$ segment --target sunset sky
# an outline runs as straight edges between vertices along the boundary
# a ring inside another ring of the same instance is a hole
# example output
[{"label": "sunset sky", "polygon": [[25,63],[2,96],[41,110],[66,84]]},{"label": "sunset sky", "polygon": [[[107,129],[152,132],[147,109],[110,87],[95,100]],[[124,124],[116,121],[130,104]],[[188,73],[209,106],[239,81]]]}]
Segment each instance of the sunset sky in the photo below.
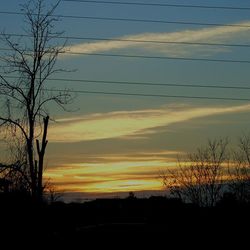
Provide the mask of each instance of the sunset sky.
[{"label": "sunset sky", "polygon": [[[231,88],[208,88],[203,86],[249,87],[250,68],[250,9],[244,10],[199,8],[93,3],[74,1],[62,1],[55,14],[67,16],[77,16],[82,18],[62,17],[55,27],[58,31],[65,31],[64,36],[68,37],[65,51],[72,52],[59,55],[57,66],[71,71],[52,76],[63,80],[52,80],[47,83],[48,88],[61,89],[68,88],[79,93],[74,93],[74,102],[68,106],[69,113],[54,106],[50,107],[50,114],[56,122],[50,123],[45,176],[51,179],[58,189],[68,192],[82,192],[87,195],[139,191],[145,192],[162,189],[162,183],[158,177],[160,172],[166,169],[176,167],[176,156],[186,154],[205,144],[209,138],[229,137],[233,145],[243,133],[249,133],[250,109],[250,89]],[[203,1],[199,0],[181,1],[150,0],[138,1],[123,0],[118,2],[160,3],[192,5],[250,7],[250,2],[241,0],[217,0]],[[23,15],[0,14],[0,29],[6,33],[23,34]],[[20,12],[19,0],[5,1],[0,11]],[[93,19],[92,17],[131,19],[144,20],[136,21]],[[199,87],[171,86],[162,85],[199,85]],[[143,57],[120,57],[116,55],[138,55]],[[246,100],[223,100],[219,98],[244,99]],[[64,44],[65,39],[58,39],[58,43]],[[160,22],[146,22],[145,20],[160,20]],[[81,91],[106,93],[81,93]],[[162,96],[138,96],[133,94]],[[126,95],[110,94],[110,93],[132,94]],[[162,22],[183,22],[187,24]],[[217,44],[233,45],[235,46],[222,46]],[[105,54],[109,56],[101,56],[96,54]],[[71,39],[77,37],[82,39]]]}]

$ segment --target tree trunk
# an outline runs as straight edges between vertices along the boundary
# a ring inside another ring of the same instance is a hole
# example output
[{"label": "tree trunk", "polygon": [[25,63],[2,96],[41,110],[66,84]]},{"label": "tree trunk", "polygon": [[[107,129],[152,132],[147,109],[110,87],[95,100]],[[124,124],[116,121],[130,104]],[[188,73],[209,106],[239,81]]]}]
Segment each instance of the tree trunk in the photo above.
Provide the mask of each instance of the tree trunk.
[{"label": "tree trunk", "polygon": [[27,141],[27,147],[28,159],[30,171],[31,187],[31,194],[33,198],[36,197],[36,182],[35,167],[34,156],[33,147],[33,143],[31,139],[29,138]]},{"label": "tree trunk", "polygon": [[47,132],[49,120],[49,116],[48,116],[43,119],[43,126],[44,124],[43,132],[43,136],[41,144],[41,148],[40,145],[39,140],[36,140],[37,149],[38,157],[38,167],[37,186],[37,196],[38,200],[42,200],[43,194],[43,185],[42,181],[43,179],[44,163],[44,159],[46,147],[48,142],[47,139]]}]

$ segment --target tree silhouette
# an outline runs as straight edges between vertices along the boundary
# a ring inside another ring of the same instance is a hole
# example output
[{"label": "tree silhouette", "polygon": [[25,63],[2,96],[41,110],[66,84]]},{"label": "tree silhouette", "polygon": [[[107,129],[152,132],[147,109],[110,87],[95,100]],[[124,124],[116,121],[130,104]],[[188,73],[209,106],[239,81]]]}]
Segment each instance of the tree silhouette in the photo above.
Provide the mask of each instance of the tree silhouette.
[{"label": "tree silhouette", "polygon": [[241,202],[245,202],[250,201],[250,136],[244,135],[239,140],[238,151],[235,151],[233,155],[234,157],[233,162],[234,162],[233,166],[229,167],[228,171],[230,177],[230,181],[229,185],[231,193],[234,194],[235,198],[239,201]]},{"label": "tree silhouette", "polygon": [[12,140],[9,140],[7,146],[8,144],[9,158],[5,163],[6,164],[0,164],[0,176],[10,182],[9,189],[12,192],[19,192],[30,193],[31,189],[30,190],[31,185],[27,165],[27,156],[25,148],[25,144],[24,140],[21,139],[23,138],[17,138],[13,137]]},{"label": "tree silhouette", "polygon": [[199,148],[195,153],[189,155],[187,164],[184,164],[179,161],[178,168],[175,170],[171,170],[161,176],[163,181],[164,186],[169,190],[171,194],[178,198],[186,201],[191,202],[200,206],[214,206],[221,197],[222,193],[223,181],[223,163],[225,163],[227,158],[226,149],[229,141],[221,139],[219,140],[209,141],[207,147],[203,148]]},{"label": "tree silhouette", "polygon": [[62,108],[72,99],[66,89],[64,92],[55,92],[46,88],[46,80],[52,75],[63,70],[55,68],[58,55],[63,50],[63,46],[56,45],[55,38],[59,36],[63,33],[54,31],[54,23],[59,20],[52,16],[60,1],[54,5],[47,8],[44,0],[34,0],[22,5],[22,11],[25,17],[24,36],[15,42],[12,37],[3,33],[1,40],[11,52],[0,57],[4,74],[0,74],[0,85],[1,105],[0,116],[1,126],[6,129],[8,138],[22,140],[24,143],[24,152],[27,158],[25,169],[30,186],[32,197],[36,199],[41,199],[43,191],[43,183],[44,159],[47,143],[47,133],[49,121],[48,103],[54,102]]}]

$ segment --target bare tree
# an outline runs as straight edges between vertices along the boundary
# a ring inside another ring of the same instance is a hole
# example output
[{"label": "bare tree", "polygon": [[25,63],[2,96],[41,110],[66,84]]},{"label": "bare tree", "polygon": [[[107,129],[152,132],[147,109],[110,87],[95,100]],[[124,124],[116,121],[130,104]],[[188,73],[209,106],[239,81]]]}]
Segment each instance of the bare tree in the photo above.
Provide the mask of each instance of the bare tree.
[{"label": "bare tree", "polygon": [[206,148],[199,148],[197,152],[189,155],[187,163],[185,164],[178,161],[178,168],[174,170],[169,171],[166,174],[162,175],[163,185],[169,190],[171,194],[185,201],[191,202],[200,206],[214,206],[221,197],[223,189],[223,176],[224,168],[223,164],[226,163],[227,158],[226,149],[228,144],[228,140],[223,140],[219,140],[209,141]]},{"label": "bare tree", "polygon": [[53,203],[61,200],[61,199],[63,195],[63,191],[59,191],[56,187],[51,181],[49,178],[44,185],[44,194],[45,192],[46,199],[48,203]]},{"label": "bare tree", "polygon": [[61,32],[54,32],[54,24],[57,20],[53,15],[60,1],[54,5],[47,8],[44,0],[33,0],[21,6],[25,17],[25,26],[24,30],[25,34],[18,41],[14,41],[12,36],[1,33],[2,41],[10,52],[0,57],[1,63],[1,68],[4,74],[0,74],[0,98],[1,105],[0,116],[1,126],[7,130],[9,138],[17,137],[21,136],[24,143],[25,153],[27,157],[27,169],[32,197],[38,199],[42,199],[43,187],[44,158],[47,144],[47,133],[49,121],[48,103],[53,102],[63,108],[71,99],[67,90],[60,92],[56,92],[46,87],[46,80],[53,74],[60,72],[62,70],[54,68],[59,54],[63,50],[63,46],[58,46],[55,41],[57,37],[61,35]]},{"label": "bare tree", "polygon": [[25,143],[22,139],[22,137],[20,138],[12,139],[12,140],[8,142],[8,148],[10,159],[5,162],[5,163],[0,165],[0,177],[4,179],[9,182],[9,191],[14,192],[30,193],[31,183],[27,166],[27,155],[25,149]]},{"label": "bare tree", "polygon": [[229,186],[230,190],[238,201],[243,202],[250,201],[250,136],[248,135],[243,135],[239,140],[238,150],[233,153],[234,157],[232,166],[229,166],[228,170],[230,179]]}]

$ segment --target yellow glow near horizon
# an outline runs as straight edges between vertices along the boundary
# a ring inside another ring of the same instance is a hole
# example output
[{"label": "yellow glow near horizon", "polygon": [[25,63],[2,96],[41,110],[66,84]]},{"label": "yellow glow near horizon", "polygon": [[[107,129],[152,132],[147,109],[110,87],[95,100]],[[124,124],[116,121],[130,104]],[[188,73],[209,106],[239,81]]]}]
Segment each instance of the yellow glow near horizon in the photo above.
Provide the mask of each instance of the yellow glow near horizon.
[{"label": "yellow glow near horizon", "polygon": [[[155,160],[153,161],[135,161],[117,162],[95,163],[84,163],[70,164],[47,170],[45,174],[45,178],[49,178],[55,185],[58,191],[75,192],[80,192],[92,194],[118,193],[134,191],[159,191],[164,189],[161,178],[159,178],[162,172],[166,171],[168,169],[176,170],[177,166],[176,162],[168,162],[161,160]],[[186,167],[189,166],[190,162],[181,162],[182,167]],[[231,178],[225,173],[222,180],[227,180]],[[227,168],[227,165],[221,167]]]},{"label": "yellow glow near horizon", "polygon": [[[77,182],[73,184],[73,182],[71,185],[67,185],[67,191],[74,192],[98,193],[98,194],[107,193],[117,193],[121,192],[140,191],[147,191],[160,190],[162,189],[162,185],[160,181],[156,179],[148,180],[135,180],[131,179],[129,180],[110,180],[108,181],[106,180],[97,184],[93,183],[94,184],[89,184],[84,186],[77,183]],[[61,186],[57,186],[58,190],[62,190],[66,191],[64,186],[63,185]]]},{"label": "yellow glow near horizon", "polygon": [[45,178],[49,178],[56,186],[58,190],[62,190],[74,192],[102,193],[134,191],[155,190],[162,190],[162,182],[158,177],[161,171],[165,170],[166,168],[175,167],[176,163],[172,162],[168,163],[160,160],[156,161],[138,161],[95,163],[90,163],[86,164],[82,163],[75,164],[71,164],[47,170],[45,174]]},{"label": "yellow glow near horizon", "polygon": [[[158,177],[160,173],[170,167],[176,167],[176,161],[173,157],[175,151],[163,151],[158,154],[153,152],[147,152],[144,156],[143,153],[126,155],[108,155],[96,156],[97,163],[87,162],[88,156],[81,161],[86,163],[69,163],[53,169],[49,169],[46,174],[46,178],[51,178],[53,182],[59,190],[94,193],[104,193],[128,191],[162,190],[162,182]],[[62,119],[50,129],[49,140],[56,142],[76,142],[92,140],[99,140],[115,138],[122,138],[130,136],[144,136],[150,133],[156,132],[158,128],[168,126],[175,123],[183,123],[197,118],[241,112],[249,112],[250,108],[249,104],[236,106],[198,107],[193,107],[182,105],[163,107],[156,109],[149,109],[129,111],[120,111],[104,113],[98,113],[67,119]],[[93,161],[95,156],[91,156]]]}]

